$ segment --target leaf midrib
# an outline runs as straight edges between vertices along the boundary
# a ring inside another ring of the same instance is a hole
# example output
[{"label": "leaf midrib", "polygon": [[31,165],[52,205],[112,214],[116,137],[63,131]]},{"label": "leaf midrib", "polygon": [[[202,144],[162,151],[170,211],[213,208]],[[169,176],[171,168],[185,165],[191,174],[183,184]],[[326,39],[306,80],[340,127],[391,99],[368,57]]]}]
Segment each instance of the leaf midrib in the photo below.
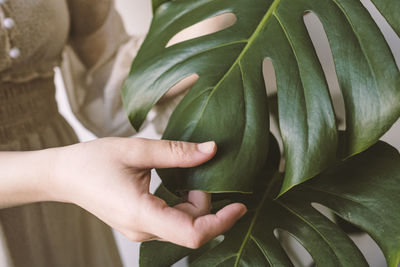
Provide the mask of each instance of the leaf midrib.
[{"label": "leaf midrib", "polygon": [[266,189],[266,190],[262,198],[258,207],[257,208],[253,218],[252,219],[250,225],[243,241],[241,245],[237,254],[236,259],[234,266],[234,267],[238,267],[238,265],[243,254],[245,246],[246,246],[249,239],[251,239],[251,234],[262,208],[273,187],[275,183],[280,177],[280,173],[278,171],[273,177],[270,182]]},{"label": "leaf midrib", "polygon": [[259,24],[248,40],[246,45],[235,61],[229,69],[214,87],[212,91],[210,93],[201,111],[200,112],[199,118],[201,118],[212,96],[222,83],[231,73],[241,60],[253,43],[256,38],[257,38],[263,27],[264,27],[268,20],[274,13],[281,0],[274,0],[274,1],[269,8]]}]

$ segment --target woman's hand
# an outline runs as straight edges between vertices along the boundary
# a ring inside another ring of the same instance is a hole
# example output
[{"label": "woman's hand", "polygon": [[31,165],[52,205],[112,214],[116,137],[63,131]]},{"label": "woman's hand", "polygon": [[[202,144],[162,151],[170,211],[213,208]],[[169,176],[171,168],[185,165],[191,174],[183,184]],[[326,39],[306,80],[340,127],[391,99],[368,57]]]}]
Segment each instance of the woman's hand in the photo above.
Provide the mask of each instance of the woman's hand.
[{"label": "woman's hand", "polygon": [[188,193],[187,201],[174,207],[169,207],[164,201],[149,193],[150,173],[152,168],[192,167],[204,163],[213,157],[216,152],[216,146],[214,142],[200,144],[172,141],[164,141],[136,138],[105,138],[61,148],[53,149],[52,170],[49,175],[49,190],[45,193],[51,200],[75,203],[90,212],[115,229],[134,241],[143,241],[156,239],[168,241],[191,248],[196,248],[228,230],[246,211],[246,207],[242,204],[236,203],[227,206],[215,214],[210,214],[210,195],[200,191],[192,191]]}]

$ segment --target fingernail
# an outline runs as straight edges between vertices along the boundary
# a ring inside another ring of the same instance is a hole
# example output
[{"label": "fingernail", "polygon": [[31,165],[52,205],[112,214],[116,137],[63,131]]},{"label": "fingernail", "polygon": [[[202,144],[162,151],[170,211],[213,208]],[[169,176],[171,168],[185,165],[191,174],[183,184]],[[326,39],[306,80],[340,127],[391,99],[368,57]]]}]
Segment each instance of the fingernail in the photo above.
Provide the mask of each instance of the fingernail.
[{"label": "fingernail", "polygon": [[244,205],[243,204],[244,208],[242,211],[241,216],[244,216],[247,212],[247,207]]},{"label": "fingernail", "polygon": [[200,152],[208,154],[213,152],[214,151],[215,143],[214,141],[208,141],[210,142],[206,142],[198,144],[197,147]]}]

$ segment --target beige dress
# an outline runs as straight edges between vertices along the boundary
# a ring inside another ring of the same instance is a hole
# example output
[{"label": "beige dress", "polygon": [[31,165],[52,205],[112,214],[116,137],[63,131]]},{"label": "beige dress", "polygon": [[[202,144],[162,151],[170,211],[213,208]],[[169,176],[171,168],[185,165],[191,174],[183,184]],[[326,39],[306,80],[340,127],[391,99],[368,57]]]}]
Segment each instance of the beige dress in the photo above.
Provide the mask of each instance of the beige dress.
[{"label": "beige dress", "polygon": [[[0,151],[34,150],[77,143],[78,139],[72,129],[58,112],[55,99],[54,74],[54,67],[61,66],[71,107],[78,119],[90,130],[98,136],[128,136],[134,133],[122,109],[119,91],[122,83],[128,72],[130,64],[141,41],[126,34],[119,16],[113,6],[112,0],[0,0]],[[58,203],[38,203],[0,210],[0,267],[71,266],[99,267],[106,266],[119,267],[121,263],[115,242],[110,228],[89,213],[74,205]]]}]

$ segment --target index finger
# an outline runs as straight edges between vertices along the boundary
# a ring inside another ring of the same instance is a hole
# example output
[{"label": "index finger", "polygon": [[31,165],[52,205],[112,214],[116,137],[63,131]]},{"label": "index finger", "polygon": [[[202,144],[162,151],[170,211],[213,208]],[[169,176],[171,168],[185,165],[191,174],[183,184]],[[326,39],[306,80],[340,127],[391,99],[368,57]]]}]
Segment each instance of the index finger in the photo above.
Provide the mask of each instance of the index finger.
[{"label": "index finger", "polygon": [[140,216],[143,223],[143,231],[150,233],[168,241],[179,245],[191,248],[197,248],[219,235],[230,229],[246,212],[246,208],[243,204],[237,203],[231,204],[218,211],[216,214],[208,214],[195,218],[191,215],[181,210],[169,206],[162,200],[154,196],[150,195],[141,206],[144,209],[142,215]]}]

